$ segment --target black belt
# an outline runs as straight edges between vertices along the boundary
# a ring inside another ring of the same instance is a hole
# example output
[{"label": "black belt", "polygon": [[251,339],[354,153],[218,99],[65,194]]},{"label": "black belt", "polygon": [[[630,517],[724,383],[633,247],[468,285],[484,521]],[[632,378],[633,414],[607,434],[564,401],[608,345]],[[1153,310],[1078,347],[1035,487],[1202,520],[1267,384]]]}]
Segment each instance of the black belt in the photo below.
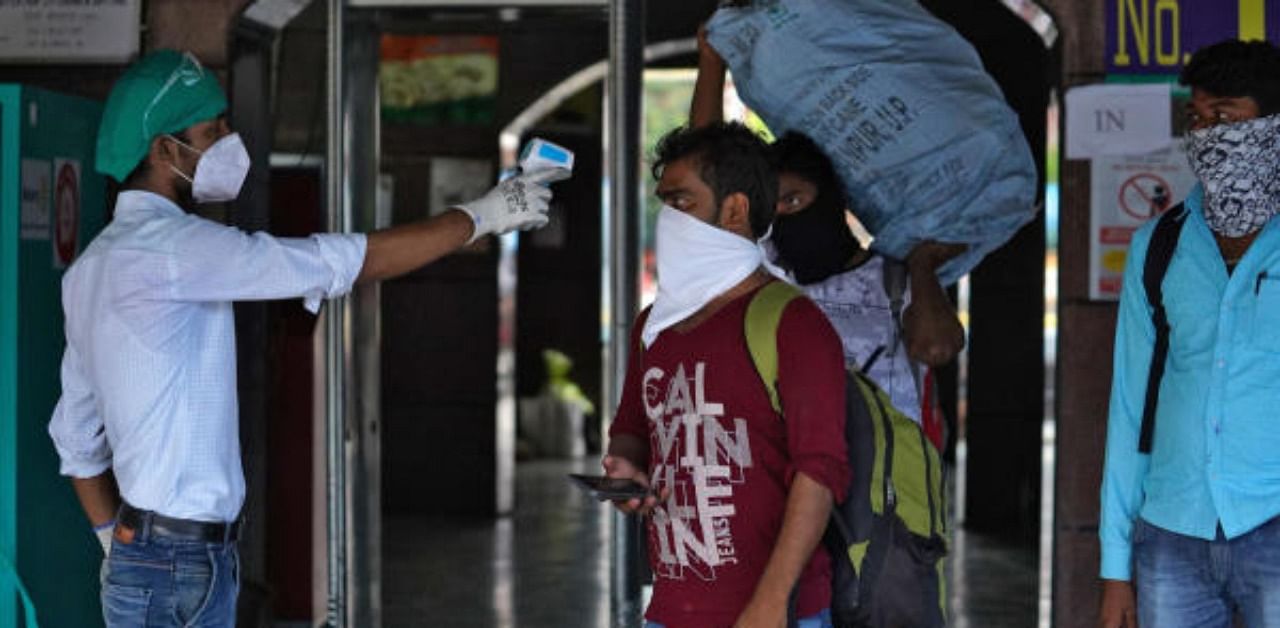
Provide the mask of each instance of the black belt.
[{"label": "black belt", "polygon": [[117,517],[117,526],[130,528],[139,540],[152,536],[180,540],[213,543],[226,543],[238,540],[241,526],[239,521],[229,523],[196,521],[168,517],[151,511],[138,509],[124,502],[121,507]]}]

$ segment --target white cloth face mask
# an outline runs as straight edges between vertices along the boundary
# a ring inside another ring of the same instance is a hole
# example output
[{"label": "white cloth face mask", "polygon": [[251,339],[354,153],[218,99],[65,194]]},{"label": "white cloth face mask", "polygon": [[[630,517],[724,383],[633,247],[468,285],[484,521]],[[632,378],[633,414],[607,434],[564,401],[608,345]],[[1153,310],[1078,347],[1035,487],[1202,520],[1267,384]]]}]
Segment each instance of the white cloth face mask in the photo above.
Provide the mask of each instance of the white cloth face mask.
[{"label": "white cloth face mask", "polygon": [[212,203],[232,201],[236,199],[250,168],[251,160],[239,133],[232,133],[220,139],[203,152],[172,136],[168,136],[180,145],[201,155],[193,177],[189,177],[176,168],[171,167],[180,176],[192,183],[192,196],[198,203]]},{"label": "white cloth face mask", "polygon": [[657,217],[655,248],[658,280],[658,291],[641,336],[645,347],[650,347],[662,331],[679,323],[700,310],[709,302],[744,280],[764,263],[764,253],[756,242],[704,222],[684,212],[664,205]]}]

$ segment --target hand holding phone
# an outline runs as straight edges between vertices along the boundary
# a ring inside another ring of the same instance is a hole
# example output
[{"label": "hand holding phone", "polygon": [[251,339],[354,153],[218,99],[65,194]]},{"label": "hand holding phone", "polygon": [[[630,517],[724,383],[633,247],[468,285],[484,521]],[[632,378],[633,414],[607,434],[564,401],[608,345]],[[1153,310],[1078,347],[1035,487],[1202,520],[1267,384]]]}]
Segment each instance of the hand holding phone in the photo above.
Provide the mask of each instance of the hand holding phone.
[{"label": "hand holding phone", "polygon": [[592,476],[577,474],[567,474],[579,487],[587,491],[601,501],[621,501],[633,499],[643,499],[651,494],[650,490],[642,484],[630,478],[612,478],[604,476]]},{"label": "hand holding phone", "polygon": [[608,478],[632,481],[642,487],[646,487],[643,494],[613,500],[613,506],[625,514],[647,515],[660,503],[666,500],[671,490],[668,486],[657,490],[649,484],[649,479],[645,473],[624,456],[608,455],[602,461],[602,465]]}]

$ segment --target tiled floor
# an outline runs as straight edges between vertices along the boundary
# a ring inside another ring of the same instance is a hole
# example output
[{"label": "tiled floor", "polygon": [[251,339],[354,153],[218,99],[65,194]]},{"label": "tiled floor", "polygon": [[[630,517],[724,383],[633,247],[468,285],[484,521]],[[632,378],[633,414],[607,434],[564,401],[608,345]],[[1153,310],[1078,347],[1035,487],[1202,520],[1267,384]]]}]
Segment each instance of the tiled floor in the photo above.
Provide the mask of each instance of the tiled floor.
[{"label": "tiled floor", "polygon": [[607,506],[587,498],[564,478],[565,473],[587,469],[587,461],[525,463],[518,467],[516,515],[499,520],[389,518],[384,524],[384,627],[389,628],[430,627],[449,628],[601,628],[610,627],[610,512]]},{"label": "tiled floor", "polygon": [[[595,467],[593,461],[523,463],[519,466],[518,505],[514,517],[497,520],[388,518],[384,527],[384,626],[390,628],[632,628],[625,622],[610,621],[610,509],[586,497],[563,478],[565,473]],[[997,541],[960,532],[953,540],[954,569],[951,587],[954,628],[1032,628],[1037,625],[1038,592],[1037,559],[1034,549],[1008,547]]]}]

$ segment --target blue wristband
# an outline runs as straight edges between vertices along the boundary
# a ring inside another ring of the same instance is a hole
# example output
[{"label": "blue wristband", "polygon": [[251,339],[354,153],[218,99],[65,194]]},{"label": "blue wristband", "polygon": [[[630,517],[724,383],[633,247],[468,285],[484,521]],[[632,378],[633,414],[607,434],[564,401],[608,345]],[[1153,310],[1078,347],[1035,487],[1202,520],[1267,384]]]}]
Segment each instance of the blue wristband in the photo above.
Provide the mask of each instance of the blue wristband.
[{"label": "blue wristband", "polygon": [[113,519],[109,521],[97,526],[93,527],[94,532],[99,532],[106,529],[113,528],[117,522]]}]

